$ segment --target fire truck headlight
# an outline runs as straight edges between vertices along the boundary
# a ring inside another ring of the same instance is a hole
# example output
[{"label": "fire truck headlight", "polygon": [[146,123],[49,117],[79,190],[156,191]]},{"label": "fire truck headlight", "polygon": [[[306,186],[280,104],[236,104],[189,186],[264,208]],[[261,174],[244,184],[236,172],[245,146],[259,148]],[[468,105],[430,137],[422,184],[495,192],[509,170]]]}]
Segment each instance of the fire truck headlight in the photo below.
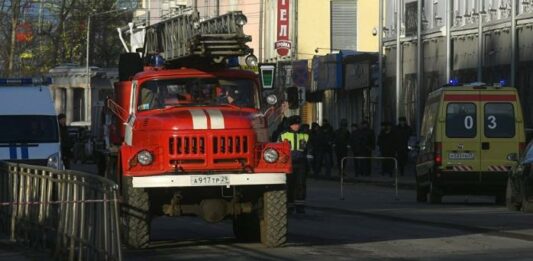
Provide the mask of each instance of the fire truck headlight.
[{"label": "fire truck headlight", "polygon": [[279,157],[279,154],[275,149],[269,148],[263,152],[263,157],[265,161],[269,163],[273,163],[277,161]]},{"label": "fire truck headlight", "polygon": [[143,150],[137,154],[137,159],[140,164],[144,166],[149,165],[153,162],[153,156],[149,151]]},{"label": "fire truck headlight", "polygon": [[235,22],[237,25],[242,27],[243,26],[246,24],[247,24],[247,20],[246,16],[241,14],[242,15],[237,15],[235,18]]}]

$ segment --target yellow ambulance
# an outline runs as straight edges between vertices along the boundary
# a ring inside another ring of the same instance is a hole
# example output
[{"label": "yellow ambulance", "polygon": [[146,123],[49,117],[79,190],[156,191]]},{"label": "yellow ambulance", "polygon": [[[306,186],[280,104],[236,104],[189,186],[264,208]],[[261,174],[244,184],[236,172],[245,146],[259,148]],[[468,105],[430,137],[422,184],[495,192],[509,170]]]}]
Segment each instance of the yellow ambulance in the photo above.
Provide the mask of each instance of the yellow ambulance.
[{"label": "yellow ambulance", "polygon": [[416,167],[417,201],[421,202],[440,203],[444,195],[495,195],[497,203],[503,203],[505,199],[505,192],[508,173],[516,163],[508,157],[514,153],[519,154],[525,145],[525,138],[521,106],[516,89],[509,87],[497,87],[478,84],[470,86],[464,86],[444,87],[429,94],[426,103],[421,128],[421,135]]}]

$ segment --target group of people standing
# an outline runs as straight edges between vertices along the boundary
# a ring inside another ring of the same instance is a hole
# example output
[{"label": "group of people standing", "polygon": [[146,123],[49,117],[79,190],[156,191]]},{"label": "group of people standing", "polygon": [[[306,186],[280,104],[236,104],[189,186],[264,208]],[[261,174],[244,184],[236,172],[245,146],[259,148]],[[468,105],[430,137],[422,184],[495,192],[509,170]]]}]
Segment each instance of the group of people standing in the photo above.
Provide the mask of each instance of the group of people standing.
[{"label": "group of people standing", "polygon": [[[321,125],[315,122],[310,127],[306,124],[301,124],[300,116],[292,116],[284,119],[272,136],[273,141],[287,141],[291,146],[291,152],[293,167],[293,173],[288,178],[288,198],[290,203],[295,203],[297,212],[302,210],[306,192],[306,178],[310,168],[314,176],[322,175],[322,168],[326,177],[332,177],[333,164],[340,171],[342,165],[348,162],[342,162],[343,158],[348,156],[351,150],[351,156],[365,158],[353,160],[354,168],[354,175],[370,176],[372,174],[371,159],[376,143],[375,135],[367,120],[362,121],[359,126],[354,122],[349,130],[347,120],[342,118],[336,131],[327,120],[323,120]],[[401,117],[397,126],[393,127],[389,122],[382,122],[382,129],[377,138],[377,144],[381,157],[397,158],[400,174],[403,175],[408,158],[408,141],[413,132],[408,125],[405,117]],[[394,160],[382,160],[382,175],[392,175],[394,171]]]}]

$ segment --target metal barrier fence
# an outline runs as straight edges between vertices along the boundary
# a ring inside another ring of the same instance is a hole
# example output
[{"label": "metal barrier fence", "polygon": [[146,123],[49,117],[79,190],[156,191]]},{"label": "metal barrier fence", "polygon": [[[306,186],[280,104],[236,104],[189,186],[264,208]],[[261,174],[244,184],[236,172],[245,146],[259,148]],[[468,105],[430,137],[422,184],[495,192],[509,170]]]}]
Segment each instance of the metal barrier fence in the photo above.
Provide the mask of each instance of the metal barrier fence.
[{"label": "metal barrier fence", "polygon": [[360,157],[348,156],[341,159],[341,163],[340,184],[340,199],[344,201],[344,189],[345,163],[344,165],[345,160],[350,159],[354,159],[379,160],[383,161],[390,160],[394,161],[395,184],[395,199],[399,201],[398,186],[398,162],[396,158],[392,157]]},{"label": "metal barrier fence", "polygon": [[60,171],[44,167],[4,162],[0,162],[0,232],[6,232],[10,239],[29,247],[40,249],[50,249],[54,259],[69,260],[122,260],[119,224],[118,185],[112,181],[95,175],[74,171]]}]

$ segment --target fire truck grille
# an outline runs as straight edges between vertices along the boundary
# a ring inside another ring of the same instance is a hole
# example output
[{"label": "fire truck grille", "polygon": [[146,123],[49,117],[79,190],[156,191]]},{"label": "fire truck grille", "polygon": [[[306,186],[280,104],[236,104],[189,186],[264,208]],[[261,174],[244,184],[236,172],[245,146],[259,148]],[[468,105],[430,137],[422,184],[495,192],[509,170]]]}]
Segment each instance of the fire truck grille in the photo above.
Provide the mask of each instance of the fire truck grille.
[{"label": "fire truck grille", "polygon": [[231,136],[216,136],[212,138],[212,144],[213,154],[216,155],[247,154],[250,151],[249,136],[243,136],[239,135],[235,136]]},{"label": "fire truck grille", "polygon": [[170,155],[204,155],[206,151],[206,138],[202,136],[188,136],[184,137],[170,137],[169,140],[169,147],[168,145]]}]

